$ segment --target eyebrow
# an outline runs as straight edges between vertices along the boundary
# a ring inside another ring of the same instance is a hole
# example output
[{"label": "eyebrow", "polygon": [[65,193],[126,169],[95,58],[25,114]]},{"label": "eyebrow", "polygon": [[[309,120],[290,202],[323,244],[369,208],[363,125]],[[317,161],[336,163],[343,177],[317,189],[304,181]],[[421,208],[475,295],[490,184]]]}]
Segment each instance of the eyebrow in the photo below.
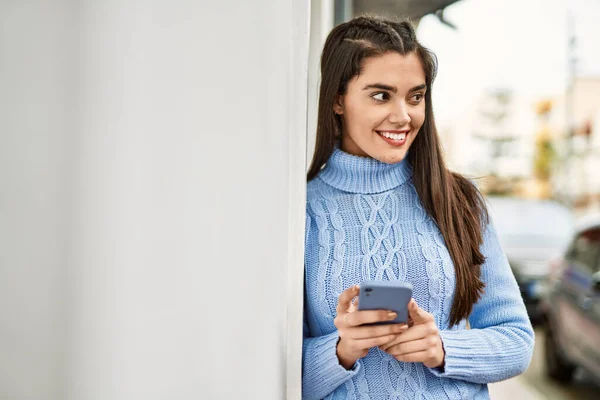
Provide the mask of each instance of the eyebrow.
[{"label": "eyebrow", "polygon": [[[374,83],[376,84],[372,84],[366,85],[363,89],[363,90],[376,89],[386,90],[392,92],[397,93],[397,88],[394,86],[387,85],[379,83]],[[412,92],[424,89],[426,89],[427,85],[425,84],[421,84],[410,89],[409,92]]]}]

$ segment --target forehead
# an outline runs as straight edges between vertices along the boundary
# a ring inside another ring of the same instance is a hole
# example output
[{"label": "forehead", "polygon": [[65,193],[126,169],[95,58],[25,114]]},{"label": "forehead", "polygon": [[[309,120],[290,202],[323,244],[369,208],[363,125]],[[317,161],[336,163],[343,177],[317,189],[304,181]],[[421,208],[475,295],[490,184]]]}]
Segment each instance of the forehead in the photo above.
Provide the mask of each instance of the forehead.
[{"label": "forehead", "polygon": [[363,62],[361,73],[355,79],[358,84],[365,84],[380,83],[395,86],[399,88],[410,88],[425,83],[425,74],[420,60],[416,53],[412,52],[406,55],[402,55],[396,52],[389,52],[379,56],[367,58]]}]

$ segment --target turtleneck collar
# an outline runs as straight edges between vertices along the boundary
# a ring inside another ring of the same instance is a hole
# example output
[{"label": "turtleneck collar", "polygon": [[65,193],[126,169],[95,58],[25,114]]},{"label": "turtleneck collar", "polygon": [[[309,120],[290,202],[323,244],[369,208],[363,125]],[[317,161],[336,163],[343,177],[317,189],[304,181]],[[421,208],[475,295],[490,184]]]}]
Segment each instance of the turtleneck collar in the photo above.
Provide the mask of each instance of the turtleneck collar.
[{"label": "turtleneck collar", "polygon": [[333,187],[346,192],[354,193],[371,194],[384,192],[395,188],[399,186],[410,179],[412,175],[412,169],[407,159],[395,164],[387,164],[372,158],[363,157],[352,155],[343,151],[336,145],[335,150],[318,176],[323,181]]}]

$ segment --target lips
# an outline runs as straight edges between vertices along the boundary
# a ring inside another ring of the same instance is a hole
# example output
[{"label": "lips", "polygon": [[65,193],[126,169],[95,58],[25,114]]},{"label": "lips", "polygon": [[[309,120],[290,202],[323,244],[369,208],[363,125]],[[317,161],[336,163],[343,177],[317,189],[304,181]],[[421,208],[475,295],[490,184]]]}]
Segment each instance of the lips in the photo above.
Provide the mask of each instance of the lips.
[{"label": "lips", "polygon": [[404,145],[406,141],[409,131],[376,131],[381,138],[389,144],[396,147]]},{"label": "lips", "polygon": [[401,132],[399,133],[384,131],[380,132],[377,132],[381,135],[387,138],[397,140],[404,140],[406,136],[407,132]]}]

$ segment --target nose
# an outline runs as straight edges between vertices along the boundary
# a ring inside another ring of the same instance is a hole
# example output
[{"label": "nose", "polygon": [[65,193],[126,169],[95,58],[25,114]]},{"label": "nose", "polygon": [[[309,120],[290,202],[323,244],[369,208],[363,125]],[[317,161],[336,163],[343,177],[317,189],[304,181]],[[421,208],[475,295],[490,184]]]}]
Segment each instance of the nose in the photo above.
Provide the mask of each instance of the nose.
[{"label": "nose", "polygon": [[408,105],[403,101],[397,101],[393,106],[388,117],[388,119],[390,122],[399,126],[405,126],[411,122],[411,118],[409,112]]}]

